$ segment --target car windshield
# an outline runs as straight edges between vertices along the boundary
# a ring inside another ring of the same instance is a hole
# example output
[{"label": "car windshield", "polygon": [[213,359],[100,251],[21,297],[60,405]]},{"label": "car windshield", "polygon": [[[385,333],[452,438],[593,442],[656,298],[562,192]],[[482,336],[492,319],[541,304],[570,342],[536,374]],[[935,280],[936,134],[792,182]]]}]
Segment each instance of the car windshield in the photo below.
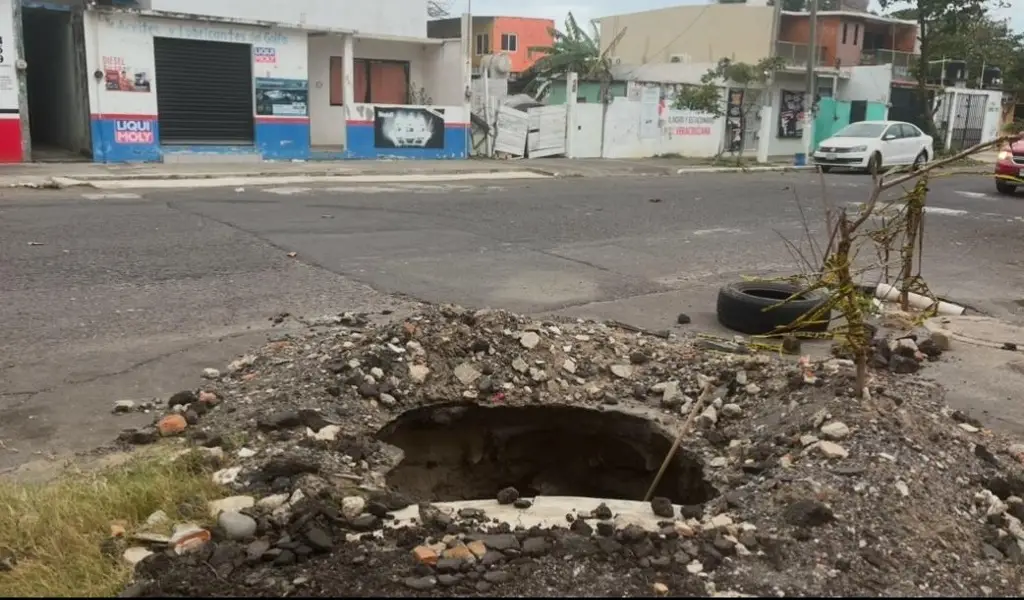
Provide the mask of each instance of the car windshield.
[{"label": "car windshield", "polygon": [[873,123],[862,122],[852,124],[839,131],[834,137],[869,138],[876,138],[880,136],[885,129],[887,125],[883,123]]}]

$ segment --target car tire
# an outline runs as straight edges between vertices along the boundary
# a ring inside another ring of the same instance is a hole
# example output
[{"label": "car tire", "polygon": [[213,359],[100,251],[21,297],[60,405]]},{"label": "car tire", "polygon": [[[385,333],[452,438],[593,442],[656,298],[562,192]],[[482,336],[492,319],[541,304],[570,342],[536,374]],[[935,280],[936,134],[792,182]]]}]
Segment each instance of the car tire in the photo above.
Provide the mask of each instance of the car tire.
[{"label": "car tire", "polygon": [[826,174],[831,172],[833,167],[829,166],[821,165],[820,168],[821,172]]},{"label": "car tire", "polygon": [[[718,322],[727,328],[750,335],[763,335],[790,326],[805,315],[812,314],[823,306],[829,300],[826,295],[817,291],[802,293],[802,289],[792,284],[777,282],[738,282],[724,285],[719,291],[716,310]],[[822,316],[822,322],[811,323],[798,328],[803,331],[827,331],[831,314]],[[800,295],[783,304],[778,304],[795,294]]]},{"label": "car tire", "polygon": [[917,156],[914,161],[911,168],[915,171],[919,169],[928,162],[928,156],[926,151],[922,150]]},{"label": "car tire", "polygon": [[1006,194],[1013,194],[1016,192],[1017,186],[1002,180],[996,180],[996,188],[999,193]]},{"label": "car tire", "polygon": [[880,153],[876,152],[869,158],[867,166],[867,172],[870,174],[880,173],[883,166],[882,161],[882,157]]}]

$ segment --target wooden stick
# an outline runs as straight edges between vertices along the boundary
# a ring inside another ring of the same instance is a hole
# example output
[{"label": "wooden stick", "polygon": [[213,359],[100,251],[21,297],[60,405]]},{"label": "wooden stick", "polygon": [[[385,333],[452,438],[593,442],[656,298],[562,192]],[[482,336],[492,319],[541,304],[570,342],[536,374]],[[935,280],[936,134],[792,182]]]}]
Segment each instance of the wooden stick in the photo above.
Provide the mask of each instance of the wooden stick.
[{"label": "wooden stick", "polygon": [[709,382],[695,404],[688,417],[680,429],[673,443],[663,461],[660,468],[655,477],[644,498],[645,502],[650,501],[656,488],[667,470],[668,466],[681,444],[682,439],[690,430],[697,416],[703,411],[703,407],[706,402],[713,394],[716,388]]}]

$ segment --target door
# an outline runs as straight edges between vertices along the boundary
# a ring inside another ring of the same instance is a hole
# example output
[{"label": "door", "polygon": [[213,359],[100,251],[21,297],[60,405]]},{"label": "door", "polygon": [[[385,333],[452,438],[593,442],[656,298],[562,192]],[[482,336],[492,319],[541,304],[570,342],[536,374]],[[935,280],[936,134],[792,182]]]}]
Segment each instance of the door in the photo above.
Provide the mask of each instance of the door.
[{"label": "door", "polygon": [[867,116],[867,101],[859,100],[851,101],[850,114],[850,123],[860,122],[866,120]]},{"label": "door", "polygon": [[884,133],[881,139],[881,150],[883,158],[883,165],[888,166],[906,163],[906,151],[903,143],[901,130],[899,124],[890,126]]},{"label": "door", "polygon": [[908,124],[902,124],[900,127],[902,136],[901,140],[904,154],[908,163],[913,162],[921,151],[923,138],[922,134],[915,126]]},{"label": "door", "polygon": [[252,49],[251,45],[157,37],[154,40],[155,73],[160,137],[162,144],[184,144],[251,145],[254,139]]},{"label": "door", "polygon": [[496,117],[494,151],[506,153],[515,156],[523,156],[526,148],[527,134],[529,127],[529,118],[526,112],[517,110],[507,106],[501,106]]},{"label": "door", "polygon": [[567,132],[567,110],[565,105],[528,108],[527,112],[530,120],[530,131],[527,139],[528,157],[537,158],[560,155],[565,153],[565,144]]},{"label": "door", "polygon": [[571,132],[573,136],[572,151],[572,158],[600,158],[602,154],[602,146],[604,107],[600,104],[590,104],[580,103],[575,106],[575,130]]}]

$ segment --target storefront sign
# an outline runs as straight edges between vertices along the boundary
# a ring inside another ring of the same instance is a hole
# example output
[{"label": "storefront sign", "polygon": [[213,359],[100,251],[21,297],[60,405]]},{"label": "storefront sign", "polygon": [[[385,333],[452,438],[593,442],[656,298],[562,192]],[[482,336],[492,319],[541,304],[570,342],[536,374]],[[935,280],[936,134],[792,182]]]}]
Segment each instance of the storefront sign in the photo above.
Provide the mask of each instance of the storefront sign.
[{"label": "storefront sign", "polygon": [[421,107],[374,107],[374,135],[375,147],[379,149],[395,149],[414,148],[443,149],[445,132],[444,110]]},{"label": "storefront sign", "polygon": [[154,140],[153,121],[146,120],[124,119],[119,119],[115,121],[115,142],[119,144],[153,144]]},{"label": "storefront sign", "polygon": [[308,116],[308,84],[307,80],[275,78],[255,78],[256,114],[260,116]]},{"label": "storefront sign", "polygon": [[253,52],[255,63],[273,64],[277,64],[277,52],[275,48],[271,47],[259,47],[253,46]]}]

